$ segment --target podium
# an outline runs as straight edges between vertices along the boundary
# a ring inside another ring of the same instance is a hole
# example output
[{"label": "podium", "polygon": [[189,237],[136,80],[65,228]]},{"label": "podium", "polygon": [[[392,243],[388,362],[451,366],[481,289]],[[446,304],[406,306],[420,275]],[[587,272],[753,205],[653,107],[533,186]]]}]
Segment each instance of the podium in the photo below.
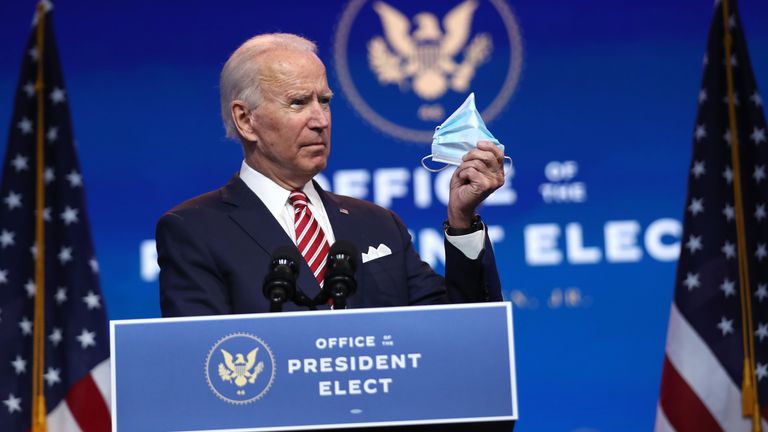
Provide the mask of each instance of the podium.
[{"label": "podium", "polygon": [[301,430],[446,431],[510,431],[518,416],[512,326],[511,303],[499,303],[406,307],[114,321],[110,324],[112,369],[112,425],[115,432],[143,431],[292,431]]}]

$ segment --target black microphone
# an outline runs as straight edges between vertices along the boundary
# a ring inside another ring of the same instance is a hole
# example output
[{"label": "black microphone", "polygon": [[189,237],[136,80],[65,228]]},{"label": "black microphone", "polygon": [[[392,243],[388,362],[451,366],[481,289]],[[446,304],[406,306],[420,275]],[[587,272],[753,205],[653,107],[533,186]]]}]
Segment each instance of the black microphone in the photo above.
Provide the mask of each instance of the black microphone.
[{"label": "black microphone", "polygon": [[269,267],[269,271],[264,281],[263,288],[263,294],[270,302],[270,312],[281,312],[283,304],[287,301],[295,298],[296,288],[296,281],[299,271],[299,257],[298,252],[295,247],[289,246],[280,246],[273,254]]},{"label": "black microphone", "polygon": [[324,302],[329,296],[333,301],[334,309],[346,309],[346,300],[356,292],[357,284],[355,278],[355,272],[359,254],[357,248],[349,241],[340,240],[335,242],[329,251],[326,274],[324,280],[324,287],[319,296],[323,299],[315,299]]}]

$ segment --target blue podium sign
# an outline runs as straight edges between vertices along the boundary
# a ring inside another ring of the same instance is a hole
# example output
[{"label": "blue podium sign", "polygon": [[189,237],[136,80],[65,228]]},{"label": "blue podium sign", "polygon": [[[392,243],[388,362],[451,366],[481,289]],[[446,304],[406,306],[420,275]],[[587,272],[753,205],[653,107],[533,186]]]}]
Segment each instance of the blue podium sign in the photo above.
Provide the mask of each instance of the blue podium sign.
[{"label": "blue podium sign", "polygon": [[112,389],[113,431],[285,431],[294,430],[517,420],[517,404],[511,312],[510,303],[487,303],[483,304],[411,307],[116,321],[111,321]]}]

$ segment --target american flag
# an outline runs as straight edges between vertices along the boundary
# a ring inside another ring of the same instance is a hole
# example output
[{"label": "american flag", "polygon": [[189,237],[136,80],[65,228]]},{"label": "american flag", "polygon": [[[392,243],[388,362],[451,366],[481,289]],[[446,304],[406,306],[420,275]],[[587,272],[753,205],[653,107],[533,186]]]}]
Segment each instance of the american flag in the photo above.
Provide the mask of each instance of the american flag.
[{"label": "american flag", "polygon": [[[32,33],[25,49],[4,162],[0,199],[0,432],[30,431],[32,419],[33,348],[35,283],[34,262],[36,254],[35,238],[36,133],[40,127],[44,132],[44,168],[45,200],[43,213],[45,234],[44,357],[42,367],[48,431],[107,431],[111,429],[109,411],[109,351],[106,314],[98,280],[98,266],[93,249],[84,199],[83,182],[74,146],[67,93],[60,67],[53,31],[50,2],[42,1],[45,10],[44,19],[35,18]],[[41,61],[44,69],[44,124],[37,124],[37,68]],[[36,44],[35,32],[40,23],[44,23],[44,48],[41,56]]]},{"label": "american flag", "polygon": [[[693,153],[689,174],[681,253],[677,269],[674,300],[671,310],[655,430],[659,432],[753,431],[751,419],[742,416],[742,377],[745,355],[743,332],[736,220],[742,209],[746,238],[746,255],[753,326],[747,330],[754,344],[755,372],[763,430],[768,431],[768,320],[768,142],[762,101],[753,74],[745,40],[735,1],[731,0],[726,10],[727,30],[733,39],[731,55],[727,57],[724,42],[725,23],[722,0],[716,3],[704,64],[703,82],[698,97],[698,112],[693,133]],[[737,120],[736,135],[729,127],[726,63],[732,66],[735,111]],[[740,210],[734,192],[734,179],[740,169],[743,206]],[[740,167],[733,166],[731,152],[734,136],[738,138]]]}]

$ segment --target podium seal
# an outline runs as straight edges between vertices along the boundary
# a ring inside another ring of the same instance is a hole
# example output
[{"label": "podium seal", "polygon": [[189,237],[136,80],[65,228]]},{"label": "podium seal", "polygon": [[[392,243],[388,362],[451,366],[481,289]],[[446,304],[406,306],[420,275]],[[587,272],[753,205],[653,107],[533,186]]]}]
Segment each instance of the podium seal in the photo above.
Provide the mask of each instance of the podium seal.
[{"label": "podium seal", "polygon": [[276,372],[276,363],[270,347],[260,338],[254,335],[246,333],[233,333],[218,340],[209,351],[205,363],[205,376],[209,387],[217,397],[231,404],[242,405],[250,403],[260,399],[267,393],[273,384]]}]

